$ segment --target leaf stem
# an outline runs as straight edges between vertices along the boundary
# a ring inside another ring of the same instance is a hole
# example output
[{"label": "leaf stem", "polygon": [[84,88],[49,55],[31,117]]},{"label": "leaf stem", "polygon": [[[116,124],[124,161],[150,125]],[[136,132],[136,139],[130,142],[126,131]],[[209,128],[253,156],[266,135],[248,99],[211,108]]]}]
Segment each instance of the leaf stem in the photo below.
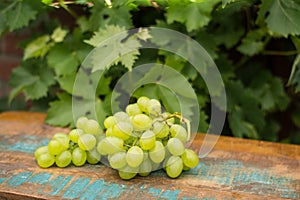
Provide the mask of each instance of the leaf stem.
[{"label": "leaf stem", "polygon": [[266,50],[262,51],[263,56],[264,55],[268,55],[281,56],[290,56],[298,54],[297,50],[285,51],[279,51],[269,50]]}]

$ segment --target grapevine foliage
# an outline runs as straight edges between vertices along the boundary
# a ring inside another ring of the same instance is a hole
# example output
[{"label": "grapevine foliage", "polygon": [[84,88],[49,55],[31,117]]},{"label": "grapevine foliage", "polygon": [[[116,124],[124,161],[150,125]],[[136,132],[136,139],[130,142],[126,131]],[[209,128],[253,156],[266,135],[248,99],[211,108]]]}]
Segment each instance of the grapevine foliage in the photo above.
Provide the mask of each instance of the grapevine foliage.
[{"label": "grapevine foliage", "polygon": [[[107,38],[133,28],[154,26],[172,29],[190,36],[202,45],[212,57],[220,70],[227,92],[228,116],[224,130],[224,134],[232,133],[234,136],[275,141],[280,141],[279,132],[290,131],[290,142],[299,142],[299,124],[300,58],[300,0],[214,0],[210,1],[194,0],[157,0],[133,1],[113,0],[109,1],[99,0],[77,0],[68,2],[51,0],[34,1],[28,0],[6,0],[0,2],[0,34],[27,29],[36,30],[30,39],[24,42],[24,54],[22,64],[13,71],[10,81],[13,89],[8,100],[12,101],[19,93],[23,92],[27,100],[32,100],[34,105],[46,100],[49,104],[46,123],[57,126],[74,126],[71,111],[72,94],[80,99],[92,98],[89,90],[82,88],[82,93],[73,94],[73,84],[80,65],[92,49]],[[138,49],[143,42],[166,43],[170,38],[151,35],[146,29],[140,28],[138,32],[120,40],[116,40],[114,44],[118,58],[112,63],[103,61],[102,52],[109,51],[113,49],[98,49],[98,57],[93,58],[94,67],[93,71],[106,68],[105,74],[96,87],[96,108],[101,114],[100,121],[110,114],[110,101],[113,87],[122,74],[147,61],[153,61],[173,67],[187,78],[196,92],[201,110],[200,115],[199,131],[205,132],[208,127],[211,104],[208,91],[203,80],[187,61],[168,52]],[[149,85],[134,92],[134,98],[144,95],[161,100],[168,110],[178,110],[178,102],[169,99],[175,98],[171,92],[164,88]],[[190,51],[188,42],[178,47],[178,51]],[[57,12],[63,13],[71,19],[67,24]],[[292,128],[287,128],[286,121],[280,121],[279,115],[284,115]],[[217,97],[221,89],[215,88],[212,95]],[[191,115],[194,109],[186,106],[186,112]],[[123,54],[128,46],[133,49],[129,54]],[[88,115],[91,108],[83,108],[83,113]],[[89,72],[80,74],[84,80]],[[103,67],[97,65],[101,60]],[[93,81],[93,77],[89,77],[88,81]],[[203,73],[210,69],[203,68]],[[120,97],[120,108],[123,103]],[[279,69],[286,73],[278,73]],[[174,83],[180,87],[181,83]]]}]

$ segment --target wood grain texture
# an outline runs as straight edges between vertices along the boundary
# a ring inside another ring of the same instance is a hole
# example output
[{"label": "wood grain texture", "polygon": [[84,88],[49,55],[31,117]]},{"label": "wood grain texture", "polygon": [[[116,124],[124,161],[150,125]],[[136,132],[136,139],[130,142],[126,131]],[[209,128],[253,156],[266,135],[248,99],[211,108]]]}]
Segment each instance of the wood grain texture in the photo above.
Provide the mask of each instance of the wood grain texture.
[{"label": "wood grain texture", "polygon": [[[119,178],[116,171],[102,164],[79,167],[72,166],[62,169],[54,167],[45,170],[38,167],[34,158],[33,153],[36,148],[47,143],[54,133],[61,131],[68,133],[67,129],[51,127],[43,123],[45,115],[40,113],[16,112],[0,113],[0,199],[117,199],[210,199],[300,199],[300,146],[224,137],[220,137],[212,152],[205,158],[201,158],[198,166],[192,170],[184,172],[178,179],[169,179],[162,170],[153,173],[147,177],[137,177],[129,181],[124,181]],[[198,151],[205,136],[204,134],[197,134],[192,145],[193,150]]]}]

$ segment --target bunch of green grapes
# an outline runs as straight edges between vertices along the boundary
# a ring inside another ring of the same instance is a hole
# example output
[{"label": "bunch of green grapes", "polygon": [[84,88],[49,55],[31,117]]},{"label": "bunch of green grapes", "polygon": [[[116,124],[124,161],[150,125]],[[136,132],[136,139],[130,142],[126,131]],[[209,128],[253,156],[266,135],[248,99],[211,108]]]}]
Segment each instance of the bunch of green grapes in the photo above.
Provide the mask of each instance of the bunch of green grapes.
[{"label": "bunch of green grapes", "polygon": [[162,106],[158,100],[143,96],[138,98],[137,102],[127,106],[125,112],[121,111],[116,113],[112,116],[107,117],[104,121],[105,135],[100,129],[98,122],[94,120],[81,117],[77,120],[76,129],[71,130],[70,134],[59,133],[55,134],[47,146],[40,147],[35,151],[35,156],[39,165],[44,168],[51,167],[54,163],[59,167],[67,167],[71,162],[76,166],[80,166],[84,165],[86,161],[91,164],[95,164],[100,161],[107,164],[114,169],[118,170],[118,173],[121,178],[127,180],[135,177],[137,174],[141,176],[147,176],[153,171],[163,168],[169,177],[176,178],[181,174],[183,170],[187,170],[198,165],[198,156],[193,150],[185,148],[185,144],[190,138],[190,126],[189,121],[181,116],[177,113],[173,114],[166,112],[162,112]]},{"label": "bunch of green grapes", "polygon": [[47,146],[43,146],[36,149],[35,153],[35,157],[39,166],[43,168],[48,168],[55,164],[57,166],[62,168],[66,167],[72,163],[76,166],[82,166],[87,162],[91,164],[96,164],[100,161],[101,157],[100,153],[96,150],[96,146],[97,142],[101,140],[104,135],[102,131],[98,122],[92,119],[88,119],[85,117],[80,117],[76,124],[77,128],[72,130],[68,134],[60,132],[55,134],[49,142]]}]

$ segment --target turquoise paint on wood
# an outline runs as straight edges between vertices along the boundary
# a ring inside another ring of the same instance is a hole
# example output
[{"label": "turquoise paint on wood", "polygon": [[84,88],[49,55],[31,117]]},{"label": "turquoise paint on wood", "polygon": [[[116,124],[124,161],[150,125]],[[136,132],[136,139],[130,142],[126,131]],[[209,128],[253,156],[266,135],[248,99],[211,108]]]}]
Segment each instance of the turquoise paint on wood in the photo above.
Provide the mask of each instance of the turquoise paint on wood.
[{"label": "turquoise paint on wood", "polygon": [[0,178],[0,184],[1,184],[7,180],[7,178]]},{"label": "turquoise paint on wood", "polygon": [[162,191],[161,189],[153,188],[148,188],[148,194],[150,194],[154,196],[159,196]]},{"label": "turquoise paint on wood", "polygon": [[35,174],[32,176],[31,177],[28,181],[30,183],[44,184],[49,183],[49,179],[51,178],[52,174],[48,173],[37,173],[39,174]]},{"label": "turquoise paint on wood", "polygon": [[88,186],[87,188],[80,197],[79,199],[82,200],[93,200],[97,197],[98,193],[102,191],[105,183],[102,179],[98,180],[97,180]]},{"label": "turquoise paint on wood", "polygon": [[25,140],[24,141],[20,140],[20,141],[10,145],[7,148],[7,150],[12,151],[17,151],[27,153],[34,153],[34,152],[38,147],[47,145],[49,141],[49,139],[44,139],[39,141]]},{"label": "turquoise paint on wood", "polygon": [[21,172],[16,175],[11,177],[6,184],[8,186],[16,187],[26,182],[30,176],[31,176],[33,172]]},{"label": "turquoise paint on wood", "polygon": [[172,190],[168,190],[164,191],[161,195],[160,198],[166,198],[170,200],[176,200],[178,196],[178,195],[180,192],[180,190],[176,190],[170,191]]},{"label": "turquoise paint on wood", "polygon": [[91,179],[92,178],[86,178],[80,177],[72,182],[70,186],[66,189],[65,190],[63,194],[63,198],[74,199],[74,198],[78,198],[83,191],[84,191]]},{"label": "turquoise paint on wood", "polygon": [[61,175],[59,176],[54,179],[50,181],[50,183],[52,187],[51,192],[49,194],[53,196],[54,196],[60,193],[60,191],[64,189],[64,188],[70,181],[73,177],[74,176],[63,176]]}]

